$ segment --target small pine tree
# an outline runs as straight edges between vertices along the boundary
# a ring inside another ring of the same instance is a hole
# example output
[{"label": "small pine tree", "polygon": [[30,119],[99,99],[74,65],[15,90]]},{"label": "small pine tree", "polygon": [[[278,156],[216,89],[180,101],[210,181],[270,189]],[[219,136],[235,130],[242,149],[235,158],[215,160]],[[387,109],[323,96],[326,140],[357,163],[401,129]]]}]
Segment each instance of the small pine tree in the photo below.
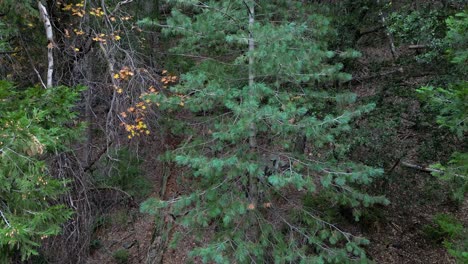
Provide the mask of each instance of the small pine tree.
[{"label": "small pine tree", "polygon": [[[180,223],[196,233],[206,235],[204,227],[215,226],[217,231],[209,236],[210,242],[193,251],[191,255],[201,257],[204,262],[229,263],[344,263],[357,258],[365,260],[365,254],[359,245],[366,244],[366,240],[352,235],[321,219],[320,213],[302,205],[302,197],[323,194],[330,206],[340,205],[352,208],[355,216],[359,219],[359,209],[377,203],[387,203],[385,198],[372,196],[360,191],[360,186],[370,184],[374,178],[382,174],[382,170],[336,159],[333,149],[346,147],[345,136],[353,119],[372,109],[373,105],[356,105],[354,94],[336,91],[332,83],[351,79],[348,74],[342,73],[338,55],[328,50],[326,40],[329,33],[329,20],[317,13],[312,4],[305,4],[301,1],[207,1],[203,3],[187,0],[170,1],[174,6],[164,32],[178,37],[178,44],[171,52],[195,59],[195,66],[181,76],[180,84],[172,88],[172,92],[182,96],[170,98],[160,94],[149,97],[164,109],[179,107],[180,98],[184,98],[183,107],[194,113],[197,121],[186,125],[184,133],[192,133],[193,139],[172,153],[173,160],[191,171],[186,174],[194,185],[192,193],[173,201],[149,200],[142,204],[142,211],[156,213],[155,208],[171,205],[174,215],[180,215]],[[356,52],[344,52],[341,56],[353,56]]]},{"label": "small pine tree", "polygon": [[66,87],[57,87],[45,90],[41,88],[20,89],[5,81],[0,81],[0,227],[0,263],[8,263],[8,260],[17,254],[24,260],[28,259],[31,255],[36,255],[41,240],[59,233],[61,224],[71,217],[72,211],[56,202],[57,198],[66,191],[66,182],[54,178],[49,174],[45,160],[47,153],[63,150],[68,140],[76,138],[80,130],[76,127],[67,127],[63,125],[74,119],[76,114],[71,111],[79,93]]}]

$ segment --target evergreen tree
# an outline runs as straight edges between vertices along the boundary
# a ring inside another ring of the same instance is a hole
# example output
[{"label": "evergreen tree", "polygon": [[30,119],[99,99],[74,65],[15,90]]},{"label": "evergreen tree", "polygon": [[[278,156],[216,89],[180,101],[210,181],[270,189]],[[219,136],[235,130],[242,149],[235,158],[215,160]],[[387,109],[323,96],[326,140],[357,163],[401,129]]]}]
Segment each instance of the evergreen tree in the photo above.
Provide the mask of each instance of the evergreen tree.
[{"label": "evergreen tree", "polygon": [[[436,115],[435,122],[442,128],[450,130],[462,143],[465,134],[468,130],[467,120],[468,104],[468,82],[465,75],[467,69],[468,53],[467,49],[468,37],[468,15],[466,11],[449,17],[446,20],[447,30],[446,35],[442,42],[446,50],[446,57],[452,64],[450,68],[451,72],[450,78],[452,82],[448,84],[448,87],[442,87],[424,86],[417,90],[422,101],[429,112]],[[461,151],[453,153],[451,158],[445,166],[440,163],[431,165],[434,169],[433,174],[444,180],[451,182],[453,191],[452,197],[455,201],[462,202],[468,189],[468,154],[466,151],[466,147],[462,144]]]},{"label": "evergreen tree", "polygon": [[159,104],[161,109],[170,109],[180,105],[194,113],[196,121],[184,127],[184,133],[191,132],[191,139],[170,155],[176,163],[190,169],[185,175],[194,184],[193,193],[171,201],[151,199],[142,204],[142,211],[156,213],[158,208],[171,205],[174,215],[180,215],[179,222],[200,235],[207,226],[216,226],[215,233],[209,236],[210,242],[192,252],[193,256],[200,256],[204,262],[231,263],[343,263],[357,259],[365,260],[365,254],[360,245],[368,243],[365,239],[350,234],[322,218],[321,213],[304,200],[324,199],[329,206],[352,208],[355,218],[359,219],[360,209],[376,203],[387,203],[386,198],[367,195],[360,187],[370,184],[374,178],[382,174],[382,170],[368,167],[347,161],[342,154],[346,152],[346,134],[351,129],[350,122],[371,109],[374,105],[357,105],[355,95],[334,86],[337,82],[349,80],[351,76],[341,72],[340,59],[357,55],[353,51],[337,53],[328,50],[326,41],[330,33],[329,20],[318,13],[314,5],[296,1],[199,1],[179,0],[170,2],[174,7],[163,32],[180,37],[177,46],[172,49],[172,53],[194,59],[195,65],[181,76],[180,83],[170,91],[180,96],[168,97],[163,94],[151,95],[150,99]]},{"label": "evergreen tree", "polygon": [[73,213],[62,205],[58,204],[57,200],[66,190],[66,182],[50,176],[46,162],[47,154],[65,150],[66,143],[70,140],[76,138],[80,130],[72,125],[63,126],[75,118],[75,114],[71,110],[78,96],[77,92],[66,87],[57,87],[46,90],[38,87],[26,89],[20,89],[5,81],[0,81],[0,227],[0,263],[6,263],[17,254],[24,260],[38,254],[37,249],[40,245],[41,240],[59,233],[62,225]]}]

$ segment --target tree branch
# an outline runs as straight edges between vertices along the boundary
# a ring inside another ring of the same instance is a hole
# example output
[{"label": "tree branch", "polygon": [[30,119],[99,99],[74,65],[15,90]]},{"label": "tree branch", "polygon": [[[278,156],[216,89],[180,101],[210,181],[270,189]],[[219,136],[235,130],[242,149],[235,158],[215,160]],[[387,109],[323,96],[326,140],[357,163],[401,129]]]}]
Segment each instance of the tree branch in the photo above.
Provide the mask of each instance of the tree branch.
[{"label": "tree branch", "polygon": [[11,226],[9,222],[6,218],[2,211],[0,209],[0,214],[2,217],[4,221],[8,227],[12,227]]},{"label": "tree branch", "polygon": [[[443,174],[447,173],[443,170],[440,170],[428,167],[425,167],[420,165],[412,164],[404,161],[400,163],[405,167],[406,167],[418,170],[425,172],[432,173],[438,173]],[[466,176],[459,174],[451,174],[456,176],[458,177],[465,178],[466,178]]]}]

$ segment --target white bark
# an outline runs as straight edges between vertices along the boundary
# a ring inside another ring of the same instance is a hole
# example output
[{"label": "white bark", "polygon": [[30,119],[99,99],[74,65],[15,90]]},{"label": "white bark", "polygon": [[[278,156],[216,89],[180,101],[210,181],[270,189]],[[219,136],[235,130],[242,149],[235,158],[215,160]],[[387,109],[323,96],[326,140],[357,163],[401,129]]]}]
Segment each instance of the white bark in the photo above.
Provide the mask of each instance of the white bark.
[{"label": "white bark", "polygon": [[52,26],[50,20],[47,10],[43,4],[39,1],[38,0],[38,5],[40,16],[44,24],[46,35],[48,42],[47,49],[48,47],[48,60],[47,79],[47,83],[46,87],[49,88],[53,86],[53,74],[54,66],[53,49],[54,45],[53,34]]},{"label": "white bark", "polygon": [[2,217],[7,226],[10,228],[11,226],[9,222],[1,210],[0,209],[0,214]]}]

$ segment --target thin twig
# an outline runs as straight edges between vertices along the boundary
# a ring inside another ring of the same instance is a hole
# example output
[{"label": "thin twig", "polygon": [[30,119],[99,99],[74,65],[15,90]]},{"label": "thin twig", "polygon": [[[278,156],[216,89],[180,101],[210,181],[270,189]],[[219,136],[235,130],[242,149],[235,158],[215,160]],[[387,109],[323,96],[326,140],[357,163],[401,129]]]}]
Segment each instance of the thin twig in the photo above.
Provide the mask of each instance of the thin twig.
[{"label": "thin twig", "polygon": [[9,222],[1,210],[0,209],[0,214],[8,227],[10,228],[11,226]]}]

